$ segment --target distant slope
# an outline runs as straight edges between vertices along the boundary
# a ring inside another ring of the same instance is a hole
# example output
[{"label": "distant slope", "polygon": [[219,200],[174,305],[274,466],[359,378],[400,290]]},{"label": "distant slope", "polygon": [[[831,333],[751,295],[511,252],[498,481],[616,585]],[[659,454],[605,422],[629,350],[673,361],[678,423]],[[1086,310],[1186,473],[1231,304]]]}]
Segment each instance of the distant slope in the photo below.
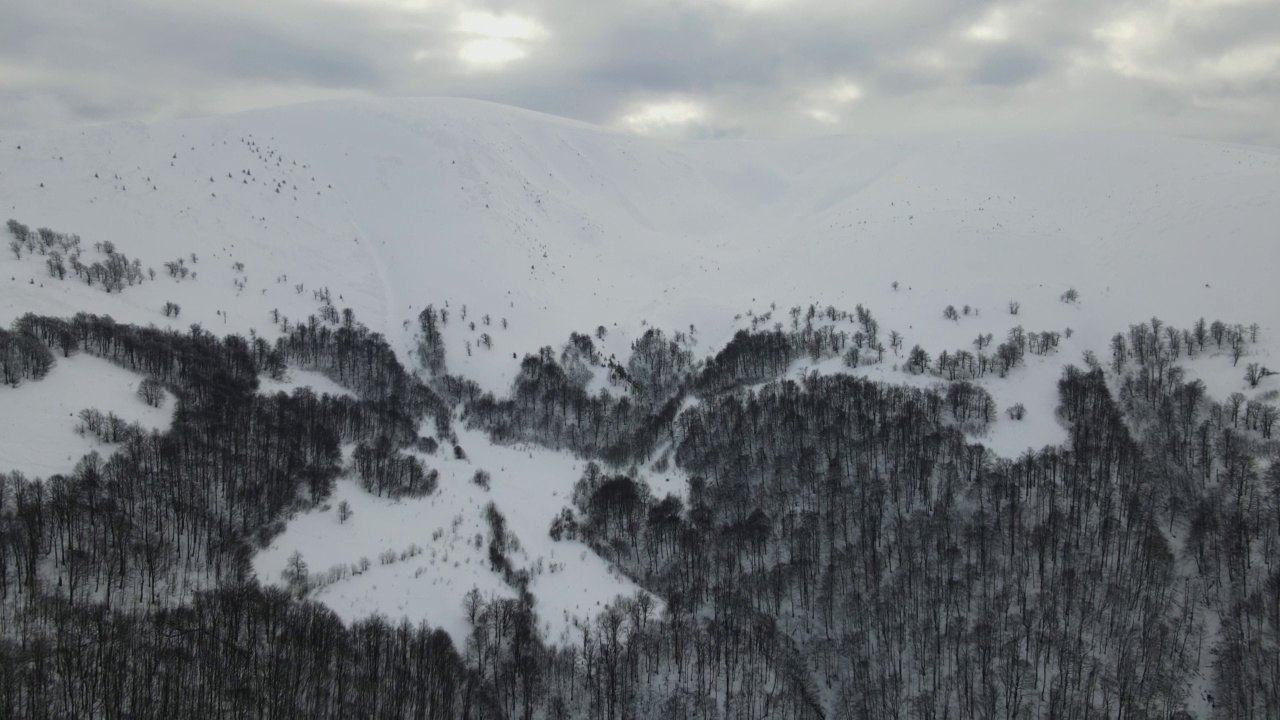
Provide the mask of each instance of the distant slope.
[{"label": "distant slope", "polygon": [[[816,301],[848,307],[861,301],[911,342],[957,347],[982,330],[1003,334],[1007,300],[1021,300],[1028,325],[1073,328],[1095,346],[1125,323],[1158,314],[1181,326],[1202,314],[1264,321],[1280,295],[1271,276],[1280,263],[1277,228],[1280,152],[1165,137],[1070,135],[944,139],[826,138],[794,142],[678,142],[647,140],[520,110],[460,99],[310,104],[212,119],[141,125],[112,125],[0,138],[0,198],[9,217],[116,244],[149,267],[194,252],[201,256],[198,281],[133,288],[117,299],[62,286],[52,292],[0,291],[0,322],[30,308],[62,313],[95,306],[125,319],[164,324],[159,308],[167,298],[184,305],[180,323],[269,332],[269,308],[298,319],[315,310],[310,290],[327,285],[335,301],[408,347],[403,324],[428,303],[467,307],[478,328],[464,336],[476,344],[487,312],[494,349],[466,357],[462,335],[450,338],[449,365],[500,391],[516,369],[510,357],[602,325],[617,330],[606,346],[621,356],[644,322],[673,329],[694,323],[706,344],[727,340],[735,312]],[[939,317],[945,303],[974,305],[983,318],[954,325]],[[44,269],[6,256],[0,266],[22,286]],[[1056,302],[1068,285],[1082,293],[1078,307]]]}]

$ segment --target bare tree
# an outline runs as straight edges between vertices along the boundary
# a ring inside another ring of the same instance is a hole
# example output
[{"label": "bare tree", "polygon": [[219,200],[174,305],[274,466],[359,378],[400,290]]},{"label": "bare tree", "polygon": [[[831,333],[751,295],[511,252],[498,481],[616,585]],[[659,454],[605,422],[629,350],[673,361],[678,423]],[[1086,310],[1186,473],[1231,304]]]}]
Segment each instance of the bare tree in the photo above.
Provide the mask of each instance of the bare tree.
[{"label": "bare tree", "polygon": [[308,567],[299,550],[295,550],[288,558],[285,569],[282,573],[282,578],[300,599],[308,590]]},{"label": "bare tree", "polygon": [[1239,360],[1244,354],[1244,343],[1242,338],[1237,339],[1233,336],[1230,347],[1233,366],[1237,365]]},{"label": "bare tree", "polygon": [[1262,378],[1261,367],[1257,362],[1247,364],[1246,369],[1245,379],[1249,384],[1251,388],[1256,387]]},{"label": "bare tree", "polygon": [[1235,392],[1228,396],[1227,401],[1229,405],[1231,420],[1233,427],[1238,425],[1239,410],[1246,400],[1246,396],[1239,392]]},{"label": "bare tree", "polygon": [[1112,356],[1112,364],[1111,368],[1116,375],[1120,375],[1128,358],[1128,352],[1125,340],[1124,335],[1120,333],[1116,333],[1113,337],[1111,342]]},{"label": "bare tree", "polygon": [[160,382],[153,378],[148,377],[140,382],[137,392],[138,395],[147,405],[158,408],[162,407],[164,402],[165,396],[164,387]]}]

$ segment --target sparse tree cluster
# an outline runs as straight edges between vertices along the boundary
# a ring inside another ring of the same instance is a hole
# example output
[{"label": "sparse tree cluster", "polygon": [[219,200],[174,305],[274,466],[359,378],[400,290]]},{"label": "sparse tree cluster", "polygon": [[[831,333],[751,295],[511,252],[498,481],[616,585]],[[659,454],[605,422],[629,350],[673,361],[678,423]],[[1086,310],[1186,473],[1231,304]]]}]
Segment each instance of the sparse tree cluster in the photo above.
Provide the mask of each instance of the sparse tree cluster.
[{"label": "sparse tree cluster", "polygon": [[59,280],[65,280],[69,270],[79,279],[91,286],[96,285],[107,292],[121,292],[125,287],[141,283],[146,277],[139,260],[131,259],[120,251],[110,241],[94,243],[94,251],[103,257],[87,263],[79,235],[63,233],[43,227],[33,231],[27,226],[10,218],[5,227],[12,236],[8,246],[18,260],[24,252],[30,255],[37,254],[44,257],[47,271],[50,277]]},{"label": "sparse tree cluster", "polygon": [[[1166,324],[1158,318],[1153,317],[1150,322],[1130,325],[1128,333],[1117,333],[1111,340],[1111,370],[1118,375],[1124,372],[1128,362],[1132,361],[1140,367],[1150,366],[1151,370],[1159,374],[1177,362],[1185,354],[1189,359],[1205,352],[1221,352],[1225,349],[1234,367],[1248,351],[1248,346],[1257,336],[1256,324],[1248,328],[1241,324],[1228,324],[1219,320],[1208,323],[1201,317],[1191,328],[1181,330]],[[1263,375],[1260,367],[1256,375],[1247,372],[1246,379],[1253,387],[1254,379],[1260,380]]]}]

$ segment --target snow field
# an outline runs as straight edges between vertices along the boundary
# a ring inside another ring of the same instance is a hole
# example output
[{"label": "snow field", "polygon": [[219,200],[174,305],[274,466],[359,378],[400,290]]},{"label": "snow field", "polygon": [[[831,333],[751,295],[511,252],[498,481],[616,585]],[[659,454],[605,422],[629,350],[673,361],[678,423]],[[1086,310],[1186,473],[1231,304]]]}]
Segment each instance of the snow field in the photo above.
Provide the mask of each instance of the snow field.
[{"label": "snow field", "polygon": [[[579,541],[553,541],[548,534],[553,519],[571,500],[573,487],[586,464],[563,453],[532,447],[493,446],[482,433],[459,429],[459,444],[467,454],[465,461],[451,458],[446,447],[434,455],[419,455],[427,465],[440,471],[439,490],[429,497],[394,500],[373,496],[351,479],[342,479],[323,508],[293,517],[284,533],[254,558],[254,568],[261,582],[282,584],[281,575],[293,551],[301,552],[312,573],[325,573],[332,564],[358,565],[363,557],[372,561],[368,570],[320,588],[314,595],[349,622],[377,611],[394,619],[424,620],[448,631],[460,648],[469,633],[461,599],[474,587],[485,597],[515,597],[515,593],[490,566],[487,549],[491,534],[482,511],[490,501],[506,517],[508,532],[518,539],[519,549],[507,554],[514,567],[531,571],[531,586],[545,639],[554,645],[574,638],[573,622],[589,620],[617,595],[633,595],[640,589]],[[336,507],[345,499],[354,513],[345,523],[339,523]],[[488,492],[472,482],[476,470],[491,473]],[[378,557],[390,550],[397,561],[383,564]],[[401,558],[413,545],[423,550],[417,555]]]},{"label": "snow field", "polygon": [[150,407],[136,394],[143,377],[98,358],[78,353],[69,358],[57,357],[55,364],[46,377],[38,381],[26,380],[16,388],[0,387],[0,472],[20,471],[30,478],[70,472],[85,454],[96,451],[105,457],[114,452],[114,446],[100,442],[93,435],[76,433],[80,410],[91,409],[113,413],[130,423],[138,423],[148,429],[167,430],[172,422],[174,403],[168,392],[161,408]]}]

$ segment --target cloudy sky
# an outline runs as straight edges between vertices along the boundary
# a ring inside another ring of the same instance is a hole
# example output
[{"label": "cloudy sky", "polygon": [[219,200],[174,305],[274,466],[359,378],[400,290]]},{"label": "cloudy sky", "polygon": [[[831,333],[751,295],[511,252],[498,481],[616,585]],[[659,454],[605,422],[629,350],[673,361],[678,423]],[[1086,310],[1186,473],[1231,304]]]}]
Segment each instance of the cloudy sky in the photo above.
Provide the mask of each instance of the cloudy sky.
[{"label": "cloudy sky", "polygon": [[1030,130],[1047,127],[1148,128],[1163,132],[1280,145],[1280,0],[659,0],[0,0],[0,129],[211,114],[322,98],[380,96],[460,96],[486,99],[648,134],[705,137],[768,137],[840,132],[947,131],[983,128]]}]

